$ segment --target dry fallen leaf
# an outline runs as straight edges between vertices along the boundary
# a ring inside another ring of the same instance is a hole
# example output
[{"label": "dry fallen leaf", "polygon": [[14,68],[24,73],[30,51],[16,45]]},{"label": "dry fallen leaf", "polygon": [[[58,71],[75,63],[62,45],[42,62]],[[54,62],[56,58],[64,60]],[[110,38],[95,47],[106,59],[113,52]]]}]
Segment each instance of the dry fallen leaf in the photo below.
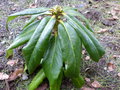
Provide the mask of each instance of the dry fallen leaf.
[{"label": "dry fallen leaf", "polygon": [[109,71],[113,71],[115,68],[115,66],[113,62],[109,62],[111,63],[107,63],[107,67]]},{"label": "dry fallen leaf", "polygon": [[86,83],[87,82],[88,82],[92,81],[88,78],[85,78]]},{"label": "dry fallen leaf", "polygon": [[18,63],[18,59],[16,60],[10,60],[7,62],[7,66],[8,65],[12,66]]},{"label": "dry fallen leaf", "polygon": [[18,8],[14,6],[13,6],[9,8],[13,11],[14,11]]},{"label": "dry fallen leaf", "polygon": [[120,58],[120,55],[114,55],[111,57],[116,58]]},{"label": "dry fallen leaf", "polygon": [[91,85],[95,88],[97,88],[101,87],[101,85],[98,81],[94,81]]},{"label": "dry fallen leaf", "polygon": [[20,69],[16,69],[13,73],[11,73],[8,79],[8,81],[12,81],[19,77],[20,76],[21,76],[24,70],[21,68]]},{"label": "dry fallen leaf", "polygon": [[32,8],[36,8],[38,6],[35,4],[30,4],[29,7]]},{"label": "dry fallen leaf", "polygon": [[0,80],[4,80],[9,78],[9,75],[8,75],[4,73],[0,72]]},{"label": "dry fallen leaf", "polygon": [[120,77],[120,71],[117,75]]},{"label": "dry fallen leaf", "polygon": [[84,87],[82,87],[81,90],[96,90],[94,88]]},{"label": "dry fallen leaf", "polygon": [[103,33],[108,32],[108,29],[102,29],[96,32],[99,34]]},{"label": "dry fallen leaf", "polygon": [[38,16],[37,19],[40,20],[43,18],[40,16]]}]

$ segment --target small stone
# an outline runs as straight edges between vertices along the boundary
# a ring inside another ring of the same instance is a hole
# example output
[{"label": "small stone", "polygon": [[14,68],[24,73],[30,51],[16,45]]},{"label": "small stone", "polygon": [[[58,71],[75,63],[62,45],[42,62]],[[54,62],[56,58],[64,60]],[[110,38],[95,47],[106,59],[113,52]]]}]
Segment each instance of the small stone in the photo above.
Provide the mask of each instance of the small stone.
[{"label": "small stone", "polygon": [[27,80],[28,78],[28,76],[25,72],[22,76],[22,80]]},{"label": "small stone", "polygon": [[4,41],[2,41],[1,44],[3,45],[7,42]]},{"label": "small stone", "polygon": [[89,60],[90,58],[91,57],[87,56],[86,55],[85,60]]}]

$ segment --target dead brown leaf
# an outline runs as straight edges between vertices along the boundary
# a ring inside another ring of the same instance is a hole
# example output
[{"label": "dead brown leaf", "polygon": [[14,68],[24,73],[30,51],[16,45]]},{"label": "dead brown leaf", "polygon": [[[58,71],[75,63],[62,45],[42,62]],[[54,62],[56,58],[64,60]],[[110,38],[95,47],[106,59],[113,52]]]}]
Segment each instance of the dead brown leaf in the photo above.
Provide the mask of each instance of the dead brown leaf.
[{"label": "dead brown leaf", "polygon": [[116,67],[114,63],[112,62],[108,63],[107,62],[107,67],[109,71],[113,71],[115,68]]},{"label": "dead brown leaf", "polygon": [[100,30],[96,32],[99,34],[103,33],[108,32],[108,29],[100,29]]},{"label": "dead brown leaf", "polygon": [[101,85],[98,81],[94,81],[91,85],[95,88],[97,88],[101,87]]},{"label": "dead brown leaf", "polygon": [[111,57],[116,58],[120,58],[120,55],[114,55]]},{"label": "dead brown leaf", "polygon": [[18,63],[18,59],[16,60],[10,60],[7,62],[7,66],[8,65],[12,66]]},{"label": "dead brown leaf", "polygon": [[12,81],[16,79],[17,78],[22,75],[23,71],[23,69],[21,67],[20,69],[16,69],[13,73],[11,73],[8,79],[8,81]]},{"label": "dead brown leaf", "polygon": [[13,11],[14,11],[18,8],[13,6],[12,6],[10,9]]},{"label": "dead brown leaf", "polygon": [[37,19],[40,20],[43,18],[40,16],[38,16]]},{"label": "dead brown leaf", "polygon": [[88,78],[85,78],[85,81],[89,83],[90,82],[92,81]]},{"label": "dead brown leaf", "polygon": [[120,77],[120,71],[117,75]]},{"label": "dead brown leaf", "polygon": [[0,80],[4,80],[9,78],[9,75],[8,75],[4,73],[0,72]]},{"label": "dead brown leaf", "polygon": [[84,87],[82,87],[81,90],[96,90],[94,88]]},{"label": "dead brown leaf", "polygon": [[38,6],[35,4],[31,4],[30,3],[29,8],[36,8]]}]

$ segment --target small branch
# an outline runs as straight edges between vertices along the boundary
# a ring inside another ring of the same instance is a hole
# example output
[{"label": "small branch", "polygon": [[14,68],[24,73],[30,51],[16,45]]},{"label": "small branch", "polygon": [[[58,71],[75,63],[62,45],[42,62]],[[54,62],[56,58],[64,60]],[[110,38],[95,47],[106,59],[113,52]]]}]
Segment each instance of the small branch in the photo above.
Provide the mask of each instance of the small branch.
[{"label": "small branch", "polygon": [[10,90],[9,84],[7,80],[5,80],[6,85],[6,89],[4,90]]}]

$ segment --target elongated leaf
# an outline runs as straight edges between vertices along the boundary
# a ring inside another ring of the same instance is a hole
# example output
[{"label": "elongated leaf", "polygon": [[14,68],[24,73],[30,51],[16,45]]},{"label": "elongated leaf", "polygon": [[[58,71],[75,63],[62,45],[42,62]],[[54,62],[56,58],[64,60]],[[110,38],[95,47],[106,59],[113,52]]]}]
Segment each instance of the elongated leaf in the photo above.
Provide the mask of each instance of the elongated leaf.
[{"label": "elongated leaf", "polygon": [[72,10],[78,11],[77,10],[77,8],[69,7],[63,7],[63,11]]},{"label": "elongated leaf", "polygon": [[82,44],[80,39],[75,31],[73,27],[72,27],[67,23],[63,24],[65,23],[61,22],[62,24],[61,23],[58,27],[58,33],[60,37],[62,49],[63,60],[65,64],[65,75],[68,77],[73,77],[71,78],[79,76],[80,70],[79,72],[80,66],[81,56]]},{"label": "elongated leaf", "polygon": [[26,43],[31,37],[33,34],[35,30],[40,22],[41,21],[37,21],[33,23],[28,26],[24,29],[23,30],[16,38],[12,44],[8,47],[8,50],[11,49],[17,48],[19,46]]},{"label": "elongated leaf", "polygon": [[85,82],[82,76],[80,75],[71,79],[73,83],[77,88],[81,88],[85,83]]},{"label": "elongated leaf", "polygon": [[30,25],[23,29],[23,30],[16,38],[11,45],[7,48],[6,52],[6,56],[7,58],[13,54],[12,48],[13,49],[19,47],[21,45],[26,44],[24,43],[28,42],[29,38],[30,39],[36,28],[40,22],[41,21],[37,21],[30,24]]},{"label": "elongated leaf", "polygon": [[48,17],[44,18],[38,26],[31,38],[27,45],[23,48],[23,54],[25,58],[29,73],[32,73],[37,67],[40,63],[41,59],[42,58],[44,53],[47,48],[50,36],[56,20],[54,16],[53,17],[52,16],[50,20]]},{"label": "elongated leaf", "polygon": [[44,12],[39,14],[32,15],[30,19],[26,25],[25,24],[24,29],[26,27],[34,21],[38,16],[48,14],[46,15],[51,14],[49,11]]},{"label": "elongated leaf", "polygon": [[[50,83],[51,88],[53,88],[54,84],[56,87],[56,83],[59,78],[59,75],[61,78],[60,74],[62,69],[63,60],[62,62],[62,52],[60,46],[60,41],[58,36],[54,39],[56,40],[52,40],[51,44],[48,46],[50,46],[45,55],[43,63],[42,62],[43,69],[45,73],[45,74],[47,77]],[[58,83],[61,82],[60,80]],[[57,88],[56,90],[58,90]]]},{"label": "elongated leaf", "polygon": [[62,79],[63,75],[63,71],[62,70],[58,78],[57,77],[57,81],[56,79],[52,85],[50,83],[50,90],[60,90]]},{"label": "elongated leaf", "polygon": [[32,15],[30,19],[27,23],[23,28],[27,27],[27,26],[33,22],[34,22],[34,20],[41,14],[35,14],[37,15]]},{"label": "elongated leaf", "polygon": [[74,16],[78,16],[84,21],[85,21],[86,26],[92,33],[93,31],[93,30],[90,25],[88,20],[80,13],[78,11],[72,10],[65,10],[64,12],[69,15]]},{"label": "elongated leaf", "polygon": [[100,57],[102,57],[105,53],[104,49],[100,44],[98,40],[94,37],[93,33],[90,32],[79,20],[74,17],[71,16],[72,20],[74,20],[78,25],[79,23],[79,25],[86,33],[92,41],[96,47],[99,52],[98,52]]},{"label": "elongated leaf", "polygon": [[97,61],[99,61],[100,57],[101,58],[99,54],[99,50],[98,52],[97,48],[91,39],[81,27],[73,20],[67,15],[65,15],[67,19],[68,18],[69,19],[68,23],[71,24],[72,27],[74,27],[80,38],[81,38],[84,45],[92,60]]},{"label": "elongated leaf", "polygon": [[33,8],[24,10],[10,15],[9,16],[7,20],[6,28],[8,29],[8,25],[7,25],[9,21],[13,20],[14,19],[19,16],[30,15],[42,13],[50,9],[43,7],[40,8]]},{"label": "elongated leaf", "polygon": [[45,78],[46,77],[44,72],[42,68],[33,79],[28,88],[28,90],[34,90],[42,83]]}]

